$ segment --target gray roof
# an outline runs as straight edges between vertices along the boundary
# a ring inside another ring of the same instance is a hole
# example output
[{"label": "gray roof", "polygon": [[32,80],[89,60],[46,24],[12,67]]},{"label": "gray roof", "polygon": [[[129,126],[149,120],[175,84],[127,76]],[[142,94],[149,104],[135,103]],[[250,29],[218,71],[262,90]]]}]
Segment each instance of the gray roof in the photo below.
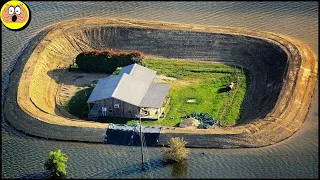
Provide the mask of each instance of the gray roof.
[{"label": "gray roof", "polygon": [[113,93],[115,90],[122,76],[108,76],[110,77],[103,78],[99,80],[92,92],[88,100],[87,99],[87,103],[93,102],[99,100],[105,99],[107,98],[111,98]]},{"label": "gray roof", "polygon": [[157,72],[137,64],[131,64],[133,65],[126,66],[122,68],[118,75],[100,79],[91,94],[87,102],[88,103],[104,99],[111,98],[115,98],[128,103],[141,107],[153,107],[157,108],[162,106],[162,102],[170,88],[170,86],[165,84],[159,84],[153,83]]},{"label": "gray roof", "polygon": [[168,84],[162,84],[152,83],[149,88],[145,95],[140,104],[140,107],[144,107],[159,108],[162,106],[163,101],[167,94],[170,89],[170,85]]},{"label": "gray roof", "polygon": [[136,77],[127,74],[123,74],[121,79],[119,83],[112,96],[112,97],[128,103],[132,104],[136,106],[140,106],[139,105],[147,91],[150,85],[151,84],[144,82],[146,81],[141,80]]},{"label": "gray roof", "polygon": [[132,70],[133,69],[135,64],[132,64],[121,68],[121,70],[118,75],[123,75],[125,73],[130,74]]},{"label": "gray roof", "polygon": [[153,82],[156,76],[156,71],[153,70],[142,66],[137,64],[133,64],[123,67],[119,73],[119,75],[122,75],[126,73],[130,75],[134,76],[140,79],[145,81],[150,84],[151,83]]}]

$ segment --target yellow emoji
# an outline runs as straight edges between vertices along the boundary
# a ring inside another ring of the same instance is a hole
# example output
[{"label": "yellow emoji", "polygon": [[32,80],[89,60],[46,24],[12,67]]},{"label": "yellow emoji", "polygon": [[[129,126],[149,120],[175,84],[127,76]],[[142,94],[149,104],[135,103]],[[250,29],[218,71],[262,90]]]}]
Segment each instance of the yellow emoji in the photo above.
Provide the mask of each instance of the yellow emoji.
[{"label": "yellow emoji", "polygon": [[28,8],[23,2],[16,0],[11,0],[4,4],[1,9],[1,20],[4,25],[5,26],[10,29],[13,30],[20,30],[24,28],[29,22],[30,17],[30,13]]}]

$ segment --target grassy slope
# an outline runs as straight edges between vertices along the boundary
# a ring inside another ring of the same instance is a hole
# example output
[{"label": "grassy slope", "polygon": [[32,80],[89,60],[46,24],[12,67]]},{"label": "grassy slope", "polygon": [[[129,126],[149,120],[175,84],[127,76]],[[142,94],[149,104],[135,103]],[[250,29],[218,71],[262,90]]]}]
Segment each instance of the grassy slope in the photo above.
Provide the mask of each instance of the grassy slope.
[{"label": "grassy slope", "polygon": [[[240,106],[244,97],[247,85],[246,76],[242,72],[241,68],[237,68],[221,64],[209,62],[201,62],[178,60],[180,61],[153,57],[149,57],[145,59],[147,67],[157,71],[157,75],[162,74],[167,76],[177,78],[173,81],[167,81],[172,85],[169,94],[170,102],[167,106],[168,108],[165,118],[157,121],[153,120],[144,120],[142,124],[147,125],[177,126],[182,119],[184,118],[180,117],[193,112],[202,113],[207,113],[219,120],[221,125],[234,125],[240,114]],[[84,104],[88,97],[88,92],[92,92],[92,88],[88,91],[86,97],[83,90],[79,91],[76,96],[71,99],[66,105],[66,107],[70,113],[77,116],[81,116],[82,111],[87,111],[88,107]],[[100,122],[109,122],[127,124],[135,124],[138,120],[124,119],[111,118],[107,119],[101,119]],[[235,82],[235,89],[229,92],[225,92],[223,87],[231,81]],[[193,103],[185,102],[188,100],[193,98],[197,101]]]}]

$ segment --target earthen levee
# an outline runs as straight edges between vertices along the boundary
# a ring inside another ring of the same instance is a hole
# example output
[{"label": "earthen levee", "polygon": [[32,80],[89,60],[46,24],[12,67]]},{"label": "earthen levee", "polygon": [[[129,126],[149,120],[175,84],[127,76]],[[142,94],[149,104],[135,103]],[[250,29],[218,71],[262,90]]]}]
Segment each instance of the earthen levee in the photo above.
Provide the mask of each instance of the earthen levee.
[{"label": "earthen levee", "polygon": [[55,24],[46,28],[36,35],[22,52],[17,64],[10,76],[10,81],[6,94],[4,108],[6,119],[17,129],[32,135],[53,139],[94,142],[103,142],[104,135],[108,124],[84,121],[73,118],[61,110],[56,98],[66,67],[72,62],[78,53],[84,50],[97,49],[138,50],[146,54],[171,58],[213,61],[230,64],[240,65],[250,71],[250,82],[242,107],[242,116],[239,124],[233,127],[226,127],[217,129],[197,130],[191,130],[180,128],[162,128],[159,144],[166,144],[169,138],[175,136],[182,136],[187,140],[190,147],[217,147],[224,148],[247,147],[258,147],[273,144],[287,138],[297,131],[304,121],[308,111],[317,78],[318,62],[316,55],[306,44],[290,37],[269,32],[254,31],[246,29],[192,25],[124,19],[79,19]]}]

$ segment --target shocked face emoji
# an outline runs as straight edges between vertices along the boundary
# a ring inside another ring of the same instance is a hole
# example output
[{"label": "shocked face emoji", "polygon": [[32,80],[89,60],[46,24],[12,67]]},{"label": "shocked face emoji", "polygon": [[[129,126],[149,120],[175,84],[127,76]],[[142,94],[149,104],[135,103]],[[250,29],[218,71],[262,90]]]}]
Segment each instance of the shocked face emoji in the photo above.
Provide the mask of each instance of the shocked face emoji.
[{"label": "shocked face emoji", "polygon": [[1,20],[4,25],[8,28],[12,30],[16,30],[21,29],[28,23],[29,19],[29,10],[27,6],[22,2],[14,0],[12,0],[3,5],[3,6],[1,9]]}]

